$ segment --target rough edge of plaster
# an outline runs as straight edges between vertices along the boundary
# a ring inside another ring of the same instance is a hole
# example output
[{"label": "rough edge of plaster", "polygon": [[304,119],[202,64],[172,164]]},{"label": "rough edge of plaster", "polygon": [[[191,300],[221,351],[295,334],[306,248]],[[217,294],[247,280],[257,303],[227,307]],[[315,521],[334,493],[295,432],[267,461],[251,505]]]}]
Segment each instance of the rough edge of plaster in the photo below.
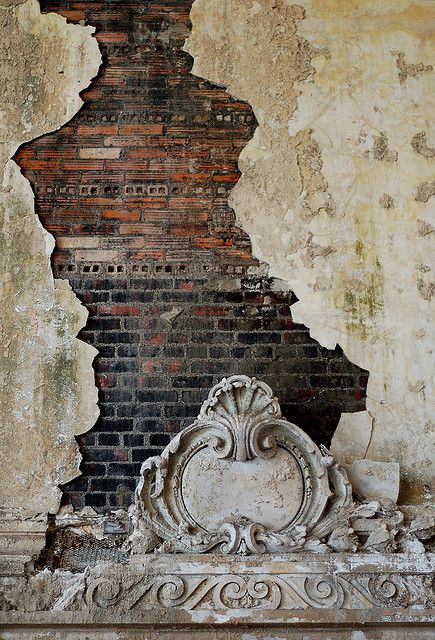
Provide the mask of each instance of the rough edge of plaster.
[{"label": "rough edge of plaster", "polygon": [[[316,318],[307,319],[305,306],[300,299],[303,295],[303,289],[296,290],[293,283],[287,280],[283,280],[281,272],[268,263],[260,248],[254,239],[245,228],[250,238],[253,253],[260,262],[263,273],[280,283],[282,289],[294,291],[299,300],[290,306],[293,318],[296,323],[302,324],[308,328],[310,336],[322,346],[330,350],[334,350],[340,342],[340,332],[316,323]],[[244,148],[239,156],[238,165],[242,180],[244,175],[244,152],[253,142],[261,127],[261,123],[258,112],[247,96],[237,96],[230,85],[221,85],[216,78],[204,77],[200,62],[194,52],[189,47],[190,35],[185,41],[182,49],[192,57],[193,62],[190,74],[212,82],[224,88],[228,94],[234,98],[247,102],[253,109],[257,118],[258,124],[251,139]],[[349,427],[356,432],[360,440],[367,437],[367,444],[364,448],[364,459],[370,446],[373,429],[373,416],[366,410],[361,412],[347,413],[342,414],[336,432],[343,434],[345,428]],[[359,457],[356,452],[352,450],[351,442],[346,442],[347,449],[340,451],[340,446],[335,443],[334,446],[336,459],[341,462],[349,462]],[[238,223],[243,229],[243,225],[237,210],[237,203],[231,199],[234,188],[230,193],[228,201],[229,206],[233,209]],[[192,25],[191,34],[195,26],[194,14],[197,9],[197,2],[194,0],[191,10],[190,18]],[[346,348],[346,357],[355,364],[361,367],[360,363],[355,363],[349,356]],[[361,428],[367,429],[364,433],[358,433]],[[332,441],[334,442],[335,433]]]},{"label": "rough edge of plaster", "polygon": [[[74,341],[79,351],[78,361],[86,362],[87,376],[81,376],[79,380],[80,384],[80,390],[77,394],[82,398],[82,402],[87,399],[86,405],[83,409],[83,414],[89,418],[81,424],[78,422],[73,436],[77,436],[87,432],[94,426],[100,414],[98,403],[98,390],[95,383],[95,375],[93,363],[98,351],[95,347],[77,338],[78,333],[87,323],[89,312],[74,292],[68,279],[62,279],[54,278],[51,261],[51,256],[55,247],[55,238],[43,226],[35,210],[35,197],[31,183],[27,179],[33,196],[32,209],[46,240],[46,252],[52,279],[54,284],[55,296],[60,307],[74,311],[77,315],[78,320],[74,329],[75,333]],[[98,74],[102,62],[102,58],[97,40],[91,38],[95,45],[95,52],[98,56],[97,67],[95,74],[86,85],[81,87],[77,95],[76,104],[70,106],[69,112],[58,127],[49,132],[58,131],[76,115],[84,105],[80,93],[90,86]],[[58,485],[64,484],[81,475],[80,466],[82,459],[78,444],[75,442],[76,453],[75,458],[68,471],[58,478]],[[68,24],[67,19],[55,13],[44,14],[45,15],[54,16],[63,20],[69,28],[84,28],[81,26]],[[96,31],[96,27],[86,25],[90,37]],[[62,493],[59,487],[56,494],[59,507]]]},{"label": "rough edge of plaster", "polygon": [[[51,263],[51,255],[55,246],[55,239],[43,226],[35,211],[35,198],[31,184],[22,174],[19,167],[12,157],[20,146],[43,135],[58,130],[74,117],[83,105],[80,93],[88,87],[97,75],[102,62],[102,58],[97,41],[92,36],[96,27],[69,24],[65,18],[55,13],[42,14],[37,0],[1,0],[0,11],[15,11],[18,17],[18,24],[39,20],[41,31],[50,34],[54,25],[64,32],[66,43],[69,38],[83,57],[86,49],[76,36],[89,37],[89,58],[81,66],[82,76],[73,77],[69,87],[70,93],[63,96],[64,108],[63,113],[55,114],[55,125],[49,120],[54,118],[51,112],[48,121],[26,134],[17,136],[11,131],[11,138],[6,141],[0,141],[9,158],[5,157],[3,186],[18,197],[30,216],[34,219],[32,223],[36,236],[42,239],[42,245],[36,245],[35,255],[43,254],[45,276],[52,289],[53,304],[63,315],[63,329],[76,348],[76,362],[79,372],[75,394],[81,405],[81,417],[74,421],[74,431],[66,434],[59,429],[58,438],[65,443],[63,459],[59,460],[54,468],[47,469],[45,496],[38,497],[42,507],[38,510],[35,498],[28,503],[9,510],[9,517],[32,518],[35,512],[56,512],[59,506],[61,495],[60,486],[80,475],[79,467],[82,457],[74,437],[91,429],[99,416],[98,395],[92,363],[98,351],[92,346],[78,339],[77,334],[86,324],[88,312],[73,291],[68,280],[54,278]],[[73,80],[77,82],[79,86],[73,87]]]},{"label": "rough edge of plaster", "polygon": [[[192,31],[183,48],[194,58],[191,73],[223,87],[233,96],[250,103],[258,122],[254,135],[242,151],[239,158],[240,179],[230,195],[229,204],[235,211],[237,222],[249,235],[254,255],[259,259],[270,264],[269,275],[280,278],[286,271],[283,251],[272,259],[269,249],[264,241],[265,236],[269,244],[281,239],[273,226],[273,214],[281,215],[279,208],[274,211],[271,201],[277,194],[273,189],[281,186],[278,180],[269,184],[264,172],[265,160],[278,156],[286,147],[282,145],[283,133],[286,129],[295,143],[296,136],[295,157],[289,159],[299,168],[298,146],[305,138],[313,143],[314,152],[313,156],[318,163],[314,174],[322,184],[315,189],[326,192],[331,174],[325,173],[326,159],[311,126],[318,115],[315,104],[310,111],[305,108],[309,99],[304,102],[301,98],[314,95],[314,79],[321,66],[316,61],[317,56],[330,60],[330,50],[321,47],[306,25],[309,20],[319,18],[319,13],[312,16],[305,10],[317,4],[306,0],[293,4],[288,0],[275,3],[265,0],[241,6],[231,0],[221,3],[211,0],[194,0],[191,11]],[[421,437],[416,428],[422,420],[415,420],[413,411],[401,411],[401,396],[390,390],[394,402],[384,395],[376,363],[361,346],[365,338],[350,340],[351,334],[340,322],[335,329],[325,320],[321,304],[316,306],[318,299],[312,284],[287,272],[285,276],[300,301],[291,307],[294,319],[310,328],[310,335],[325,347],[332,349],[339,343],[349,361],[370,371],[366,418],[371,427],[366,453],[376,461],[399,460],[402,467],[402,500],[411,502],[430,499],[430,486],[421,483],[429,481],[429,461],[420,456],[418,463],[404,453],[407,448],[407,433],[411,443]],[[280,8],[291,13],[292,25],[289,31],[283,28],[284,19],[274,23],[274,31],[264,38],[261,30],[254,31],[252,42],[243,41],[243,33],[261,20],[260,11],[267,6],[269,11]],[[250,76],[249,69],[254,69],[258,63],[258,51],[264,57],[263,49],[276,34],[281,40],[273,52],[277,58],[268,60],[270,65],[277,61],[279,68],[275,73],[270,67],[271,87],[265,79],[262,83],[256,75]],[[266,234],[259,228],[251,209],[257,195],[264,210],[271,206],[271,222]],[[325,246],[321,243],[309,245],[310,252],[297,256],[296,267],[303,273],[300,263],[307,257],[322,258],[335,250],[334,246]],[[424,36],[427,22],[423,8],[419,23],[411,8],[409,14],[404,13],[404,19],[411,31],[415,26],[417,38]],[[382,151],[389,157],[377,157],[375,146],[370,152],[376,162],[396,163],[398,152],[387,145]],[[289,55],[294,54],[295,70],[287,75],[293,64],[288,57],[285,65],[278,63],[287,50],[284,33],[293,34],[293,48],[288,49]],[[432,67],[419,62],[418,57],[407,66],[414,75],[427,76]],[[367,19],[368,12],[352,0],[348,5],[347,17],[352,16],[352,25],[361,11]],[[300,189],[299,194],[287,197],[299,207],[305,187],[304,176],[300,169],[300,182],[294,190]],[[381,12],[391,7],[390,13],[413,4],[411,0],[401,0],[400,3],[388,2]],[[405,83],[398,76],[394,56],[387,67],[398,83]],[[420,133],[412,137],[412,148],[418,154],[423,139]],[[420,378],[408,388],[412,393],[423,392],[425,387]],[[427,201],[431,183],[424,182],[428,191],[424,198],[416,197],[417,202]],[[431,427],[428,419],[422,431],[422,442]],[[430,232],[424,226],[420,220],[419,232],[422,237]],[[327,12],[335,3],[327,3],[318,10]],[[257,191],[248,192],[254,178],[257,182]],[[421,297],[428,301],[432,284],[428,284],[428,290]],[[370,0],[370,7],[374,7],[376,16],[380,4]],[[421,418],[426,420],[428,405],[426,401]],[[311,21],[310,28],[315,31],[320,25]],[[305,66],[296,64],[306,54]],[[426,332],[422,329],[415,334],[419,339]],[[384,144],[382,131],[376,142]],[[425,157],[431,157],[431,148],[427,147]],[[293,241],[305,243],[305,236]],[[289,248],[289,254],[297,253],[297,249]],[[310,240],[311,231],[307,236],[307,247]],[[377,272],[369,265],[368,272]],[[423,270],[430,272],[429,268],[423,265]],[[373,329],[369,320],[367,329]],[[385,304],[381,296],[379,304]],[[351,422],[353,414],[347,414]],[[423,317],[422,322],[426,328],[426,321]],[[403,54],[398,54],[403,63]],[[418,129],[425,129],[420,123]],[[379,277],[382,284],[383,273]],[[323,283],[319,281],[319,291]],[[360,421],[356,418],[356,427]]]}]

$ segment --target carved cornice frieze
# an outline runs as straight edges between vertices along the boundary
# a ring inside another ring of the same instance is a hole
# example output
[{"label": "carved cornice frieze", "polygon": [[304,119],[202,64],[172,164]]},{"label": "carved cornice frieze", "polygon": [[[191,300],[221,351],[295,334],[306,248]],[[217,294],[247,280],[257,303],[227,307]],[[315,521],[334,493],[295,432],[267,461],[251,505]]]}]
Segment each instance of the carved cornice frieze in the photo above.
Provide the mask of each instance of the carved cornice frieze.
[{"label": "carved cornice frieze", "polygon": [[0,603],[3,619],[13,621],[20,615],[20,623],[36,619],[34,613],[42,614],[41,620],[74,622],[79,619],[84,623],[91,621],[107,624],[115,619],[127,624],[143,621],[143,612],[152,612],[156,624],[171,620],[171,612],[180,619],[199,622],[198,613],[214,617],[224,615],[228,621],[239,620],[245,615],[264,624],[273,623],[277,615],[284,619],[299,611],[297,620],[304,620],[304,611],[310,611],[310,621],[323,620],[329,611],[341,612],[339,620],[367,620],[368,611],[373,620],[393,619],[400,615],[403,621],[420,617],[419,611],[425,610],[425,620],[430,619],[430,608],[434,602],[434,556],[421,556],[410,558],[400,554],[388,557],[380,555],[335,554],[327,560],[312,554],[293,554],[281,557],[262,555],[261,563],[253,556],[244,560],[235,556],[165,554],[148,556],[144,561],[132,561],[127,564],[102,564],[77,574],[59,570],[54,572],[44,571],[28,578],[7,579]]}]

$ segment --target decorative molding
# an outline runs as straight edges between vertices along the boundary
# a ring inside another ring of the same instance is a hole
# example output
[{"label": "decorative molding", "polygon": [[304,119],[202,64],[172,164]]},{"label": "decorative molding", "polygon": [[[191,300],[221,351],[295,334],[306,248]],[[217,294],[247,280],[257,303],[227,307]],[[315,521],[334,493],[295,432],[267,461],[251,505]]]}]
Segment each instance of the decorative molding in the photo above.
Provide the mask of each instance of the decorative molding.
[{"label": "decorative molding", "polygon": [[40,553],[44,546],[46,540],[47,518],[45,514],[36,515],[32,513],[27,513],[23,510],[17,509],[15,512],[0,510],[0,576],[24,575],[25,570],[29,569],[33,561]]},{"label": "decorative molding", "polygon": [[195,422],[175,436],[160,456],[150,458],[143,463],[133,512],[134,530],[129,543],[134,554],[157,552],[252,554],[304,551],[320,552],[399,551],[425,552],[425,544],[435,532],[434,516],[417,519],[411,526],[405,525],[402,513],[394,503],[374,501],[354,504],[351,485],[344,470],[324,447],[319,448],[302,430],[282,417],[278,401],[267,384],[245,376],[238,375],[225,378],[212,388]]},{"label": "decorative molding", "polygon": [[[196,421],[176,436],[160,456],[144,461],[133,514],[134,531],[123,547],[118,547],[120,561],[101,562],[76,573],[60,569],[21,573],[11,571],[0,579],[0,624],[18,634],[25,626],[44,630],[62,627],[63,638],[78,627],[116,631],[118,627],[146,628],[154,638],[169,625],[177,629],[185,627],[189,634],[202,632],[206,625],[257,625],[259,629],[284,623],[289,633],[316,625],[336,631],[359,624],[382,628],[386,625],[427,625],[434,621],[431,611],[434,603],[434,554],[427,553],[434,535],[434,518],[426,510],[406,519],[395,503],[371,501],[355,504],[346,474],[325,449],[320,450],[305,433],[282,418],[279,405],[268,386],[244,376],[232,376],[213,387]],[[101,532],[128,530],[128,515],[94,516],[87,514],[58,514],[57,528],[101,536]]]},{"label": "decorative molding", "polygon": [[433,604],[433,576],[417,574],[400,575],[391,573],[383,574],[363,573],[356,576],[351,574],[331,575],[306,574],[273,576],[269,574],[246,574],[210,575],[206,574],[191,576],[165,575],[143,578],[137,583],[116,584],[109,579],[101,578],[90,581],[84,595],[87,606],[103,609],[144,610],[158,606],[164,608],[178,607],[189,610],[208,609],[215,611],[244,609],[271,610],[283,609],[292,610],[315,608],[342,609],[403,608]]},{"label": "decorative molding", "polygon": [[[434,555],[408,558],[400,553],[390,557],[379,554],[336,554],[325,560],[314,554],[289,554],[285,556],[261,556],[261,563],[254,556],[240,560],[237,556],[187,555],[150,555],[143,561],[131,561],[127,564],[102,564],[79,573],[57,570],[53,572],[46,571],[24,578],[4,579],[0,609],[11,622],[20,614],[20,624],[35,620],[35,613],[47,616],[43,620],[70,622],[80,620],[83,625],[91,620],[103,624],[120,619],[125,625],[144,620],[143,613],[154,616],[155,624],[165,624],[173,610],[178,620],[190,620],[196,624],[203,620],[198,614],[220,615],[228,622],[239,620],[246,614],[252,622],[272,623],[278,613],[285,616],[300,612],[293,622],[302,620],[300,613],[307,610],[312,621],[336,611],[334,621],[357,620],[368,611],[379,623],[389,616],[393,619],[410,620],[424,608],[427,621],[431,619],[430,608],[434,603]],[[183,611],[188,617],[179,617]]]}]

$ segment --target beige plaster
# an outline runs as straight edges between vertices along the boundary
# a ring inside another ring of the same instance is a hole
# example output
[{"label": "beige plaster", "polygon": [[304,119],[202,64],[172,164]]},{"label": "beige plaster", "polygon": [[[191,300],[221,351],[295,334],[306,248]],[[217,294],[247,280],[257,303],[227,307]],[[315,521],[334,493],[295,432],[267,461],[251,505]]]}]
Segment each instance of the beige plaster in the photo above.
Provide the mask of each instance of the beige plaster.
[{"label": "beige plaster", "polygon": [[74,436],[89,430],[98,416],[97,399],[92,363],[96,350],[75,337],[86,321],[87,312],[73,293],[67,281],[53,279],[50,260],[55,241],[43,228],[34,211],[34,198],[30,185],[11,158],[20,144],[60,127],[76,113],[82,104],[79,94],[97,73],[101,60],[97,43],[92,37],[93,28],[68,24],[64,18],[54,14],[41,15],[38,1],[14,2],[1,0],[0,5],[0,93],[2,97],[0,112],[0,391],[0,509],[31,514],[57,511],[60,497],[59,485],[77,476],[80,457]]},{"label": "beige plaster", "polygon": [[195,0],[191,11],[192,32],[184,47],[194,58],[193,73],[225,87],[231,95],[250,103],[259,122],[253,138],[241,153],[239,164],[242,176],[229,198],[241,226],[249,234],[255,256],[270,265],[270,275],[287,280],[300,301],[291,307],[295,320],[308,326],[312,336],[329,349],[339,344],[351,361],[370,371],[366,419],[346,417],[347,424],[355,431],[356,457],[365,441],[364,458],[401,463],[401,502],[416,502],[430,498],[433,397],[433,329],[430,324],[433,301],[433,192],[435,130],[433,124],[435,44],[434,33],[435,3],[426,0],[306,0]]}]

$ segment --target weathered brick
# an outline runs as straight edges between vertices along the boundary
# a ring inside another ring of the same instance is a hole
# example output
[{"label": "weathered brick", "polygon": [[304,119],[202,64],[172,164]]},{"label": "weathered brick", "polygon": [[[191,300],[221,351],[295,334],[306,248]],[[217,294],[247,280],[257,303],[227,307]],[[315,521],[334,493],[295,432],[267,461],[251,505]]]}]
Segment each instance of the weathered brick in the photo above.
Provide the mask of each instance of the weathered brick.
[{"label": "weathered brick", "polygon": [[289,291],[275,291],[271,278],[255,276],[247,270],[255,264],[247,235],[235,226],[234,215],[226,200],[238,178],[237,157],[257,126],[249,105],[233,100],[225,91],[190,75],[191,58],[180,50],[189,30],[190,0],[156,0],[151,3],[132,0],[91,1],[41,0],[41,7],[96,26],[104,63],[99,75],[82,95],[85,105],[68,125],[21,147],[16,158],[36,192],[36,209],[44,225],[58,239],[52,261],[56,276],[67,278],[91,314],[81,337],[96,346],[100,353],[95,360],[96,381],[100,389],[100,418],[91,433],[80,436],[84,476],[63,488],[76,509],[88,504],[99,510],[128,506],[143,459],[160,451],[171,435],[195,418],[209,388],[224,376],[238,372],[264,379],[281,399],[284,415],[306,429],[315,440],[327,444],[342,411],[363,410],[367,376],[338,351],[330,352],[316,344],[305,327],[293,323],[289,306],[297,300]]},{"label": "weathered brick", "polygon": [[119,158],[121,150],[120,148],[110,147],[85,147],[79,149],[79,157],[83,159],[112,159]]}]

